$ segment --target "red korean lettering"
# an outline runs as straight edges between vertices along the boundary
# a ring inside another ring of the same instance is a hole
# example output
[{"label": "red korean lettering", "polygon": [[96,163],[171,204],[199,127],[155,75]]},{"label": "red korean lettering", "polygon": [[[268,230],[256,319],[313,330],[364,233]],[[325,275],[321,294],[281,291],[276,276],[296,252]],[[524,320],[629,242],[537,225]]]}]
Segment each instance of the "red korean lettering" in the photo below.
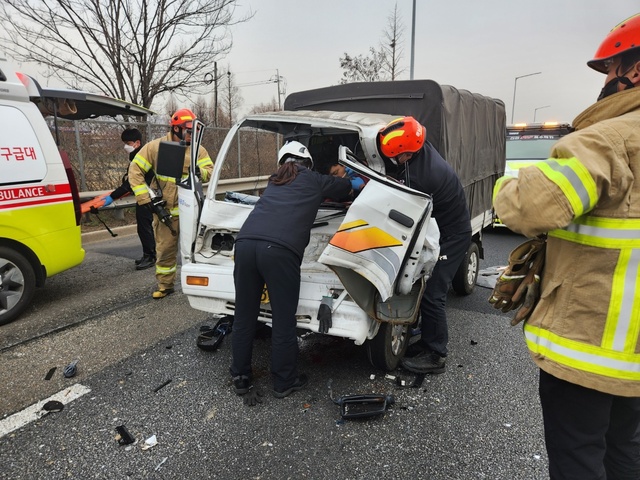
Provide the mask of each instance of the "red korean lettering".
[{"label": "red korean lettering", "polygon": [[11,149],[8,147],[0,147],[0,156],[4,157],[6,161],[9,161],[11,156]]},{"label": "red korean lettering", "polygon": [[31,159],[36,160],[36,153],[33,147],[24,147],[24,153],[25,157]]},{"label": "red korean lettering", "polygon": [[24,156],[23,149],[22,147],[13,147],[13,154],[16,160],[18,161],[22,161],[24,160]]}]

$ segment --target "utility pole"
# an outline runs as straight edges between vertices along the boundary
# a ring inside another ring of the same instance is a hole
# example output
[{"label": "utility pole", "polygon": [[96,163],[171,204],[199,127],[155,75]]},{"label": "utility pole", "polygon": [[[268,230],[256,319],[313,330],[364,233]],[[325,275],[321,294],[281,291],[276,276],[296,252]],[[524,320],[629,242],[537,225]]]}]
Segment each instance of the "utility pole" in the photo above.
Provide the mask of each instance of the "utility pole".
[{"label": "utility pole", "polygon": [[282,111],[281,102],[280,83],[279,69],[276,69],[277,84],[278,98],[278,109]]},{"label": "utility pole", "polygon": [[217,66],[217,62],[214,62],[214,127],[218,127],[218,79]]}]

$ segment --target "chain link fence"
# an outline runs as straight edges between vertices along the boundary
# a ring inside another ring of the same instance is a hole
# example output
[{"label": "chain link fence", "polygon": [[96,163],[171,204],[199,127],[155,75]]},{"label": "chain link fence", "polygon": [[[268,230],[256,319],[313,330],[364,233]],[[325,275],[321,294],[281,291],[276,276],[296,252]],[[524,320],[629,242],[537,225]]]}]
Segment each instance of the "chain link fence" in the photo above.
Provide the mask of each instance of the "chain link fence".
[{"label": "chain link fence", "polygon": [[[166,136],[170,129],[169,125],[145,122],[102,120],[81,120],[76,121],[57,119],[58,144],[69,156],[81,192],[106,190],[113,189],[120,185],[129,165],[129,154],[124,151],[120,133],[126,128],[136,128],[141,131],[143,138],[143,145],[151,140]],[[222,179],[230,179],[266,175],[274,172],[277,165],[277,153],[282,141],[281,135],[252,129],[241,129],[231,143],[221,176]],[[202,143],[214,161],[229,131],[229,128],[205,127]],[[50,126],[54,135],[56,131],[52,120]]]}]

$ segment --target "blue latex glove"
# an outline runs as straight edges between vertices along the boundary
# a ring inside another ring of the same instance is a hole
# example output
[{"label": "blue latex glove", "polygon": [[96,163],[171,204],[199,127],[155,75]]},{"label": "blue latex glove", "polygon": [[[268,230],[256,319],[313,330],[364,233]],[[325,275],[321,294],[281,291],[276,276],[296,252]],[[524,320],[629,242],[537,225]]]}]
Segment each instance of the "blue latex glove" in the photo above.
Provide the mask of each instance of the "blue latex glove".
[{"label": "blue latex glove", "polygon": [[113,203],[113,198],[109,195],[104,198],[104,203],[103,207],[105,207]]}]

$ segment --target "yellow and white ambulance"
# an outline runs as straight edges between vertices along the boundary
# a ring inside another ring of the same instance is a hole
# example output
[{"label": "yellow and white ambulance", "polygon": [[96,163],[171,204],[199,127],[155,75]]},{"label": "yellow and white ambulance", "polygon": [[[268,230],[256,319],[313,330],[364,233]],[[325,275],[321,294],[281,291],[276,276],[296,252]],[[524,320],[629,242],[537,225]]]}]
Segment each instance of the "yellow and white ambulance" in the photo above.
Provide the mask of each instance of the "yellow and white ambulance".
[{"label": "yellow and white ambulance", "polygon": [[42,88],[33,78],[15,71],[5,59],[0,59],[0,325],[10,322],[27,308],[37,287],[44,285],[46,278],[80,264],[85,256],[81,241],[79,195],[71,165],[65,153],[60,151],[45,118],[50,115],[75,120],[104,115],[147,115],[149,111],[141,107],[108,97],[72,90]]}]

